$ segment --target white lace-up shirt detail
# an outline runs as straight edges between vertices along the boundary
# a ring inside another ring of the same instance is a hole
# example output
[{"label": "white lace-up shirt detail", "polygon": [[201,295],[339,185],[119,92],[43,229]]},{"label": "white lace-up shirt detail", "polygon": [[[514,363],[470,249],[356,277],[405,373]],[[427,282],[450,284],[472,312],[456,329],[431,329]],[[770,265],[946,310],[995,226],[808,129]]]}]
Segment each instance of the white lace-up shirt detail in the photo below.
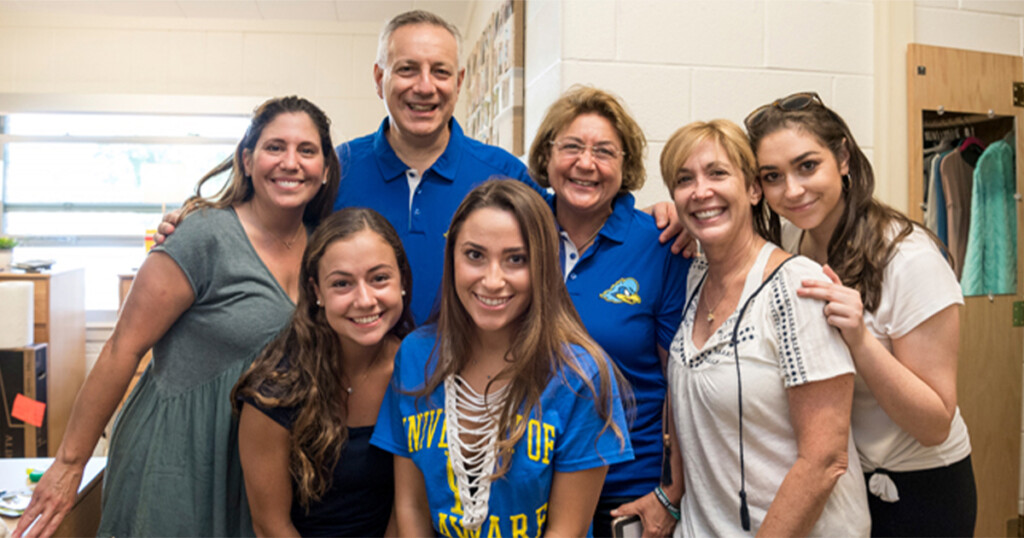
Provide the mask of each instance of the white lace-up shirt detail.
[{"label": "white lace-up shirt detail", "polygon": [[477,529],[487,519],[491,484],[491,476],[494,472],[497,455],[498,415],[506,394],[507,385],[486,396],[475,391],[461,376],[453,375],[444,380],[446,423],[450,463],[464,511],[461,524],[464,528]]}]

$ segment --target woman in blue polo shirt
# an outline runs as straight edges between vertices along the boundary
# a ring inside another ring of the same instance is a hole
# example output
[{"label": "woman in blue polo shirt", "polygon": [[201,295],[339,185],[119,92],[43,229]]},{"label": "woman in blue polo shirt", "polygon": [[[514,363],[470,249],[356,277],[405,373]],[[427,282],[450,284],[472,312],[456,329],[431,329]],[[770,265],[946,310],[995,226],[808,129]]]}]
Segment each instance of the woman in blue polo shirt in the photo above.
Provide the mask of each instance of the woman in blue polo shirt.
[{"label": "woman in blue polo shirt", "polygon": [[[610,536],[611,511],[622,504],[647,495],[658,487],[662,463],[662,412],[666,385],[663,368],[684,304],[686,274],[691,261],[672,254],[669,245],[660,244],[654,218],[635,208],[632,192],[641,188],[645,179],[643,159],[646,143],[642,130],[615,96],[593,87],[573,87],[550,106],[530,150],[530,172],[540,185],[554,189],[553,208],[560,231],[562,268],[566,286],[590,336],[606,351],[633,387],[637,413],[628,431],[637,459],[610,466],[594,521],[595,536]],[[652,502],[644,527],[670,531],[674,522],[668,509]]]},{"label": "woman in blue polo shirt", "polygon": [[395,454],[395,511],[399,536],[494,536],[587,535],[607,466],[632,458],[615,367],[583,328],[561,281],[557,258],[557,235],[551,214],[539,194],[517,181],[490,181],[472,190],[456,211],[447,238],[438,324],[423,327],[405,338],[395,358],[393,379],[383,402],[371,443]]}]

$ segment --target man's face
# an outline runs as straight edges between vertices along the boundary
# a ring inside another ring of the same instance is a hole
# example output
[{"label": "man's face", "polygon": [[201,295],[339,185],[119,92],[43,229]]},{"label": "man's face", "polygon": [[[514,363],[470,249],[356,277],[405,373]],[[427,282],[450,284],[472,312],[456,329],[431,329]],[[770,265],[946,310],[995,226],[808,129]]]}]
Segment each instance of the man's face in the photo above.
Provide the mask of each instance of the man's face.
[{"label": "man's face", "polygon": [[374,65],[374,75],[378,96],[383,99],[390,119],[390,127],[398,136],[429,137],[442,133],[453,113],[465,72],[458,67],[458,52],[456,39],[445,28],[430,24],[413,24],[400,27],[391,34],[385,66]]}]

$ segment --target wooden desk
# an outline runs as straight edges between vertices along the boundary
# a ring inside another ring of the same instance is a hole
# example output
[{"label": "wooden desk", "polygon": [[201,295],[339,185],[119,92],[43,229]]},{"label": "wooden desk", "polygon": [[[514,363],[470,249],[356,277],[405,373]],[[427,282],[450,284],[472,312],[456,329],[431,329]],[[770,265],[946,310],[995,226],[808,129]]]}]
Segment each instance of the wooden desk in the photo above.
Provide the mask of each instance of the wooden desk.
[{"label": "wooden desk", "polygon": [[56,270],[37,274],[0,272],[0,281],[31,281],[34,286],[34,343],[47,343],[49,347],[47,359],[47,407],[49,455],[54,455],[62,440],[75,398],[85,379],[85,330],[84,269],[78,268],[70,270]]},{"label": "wooden desk", "polygon": [[[107,457],[90,458],[85,468],[82,482],[79,487],[77,500],[69,513],[54,533],[55,537],[95,536],[100,523],[103,473],[107,462]],[[0,489],[11,490],[30,489],[26,468],[45,469],[54,462],[53,458],[9,458],[0,460]],[[13,531],[20,518],[0,517],[9,531]]]}]

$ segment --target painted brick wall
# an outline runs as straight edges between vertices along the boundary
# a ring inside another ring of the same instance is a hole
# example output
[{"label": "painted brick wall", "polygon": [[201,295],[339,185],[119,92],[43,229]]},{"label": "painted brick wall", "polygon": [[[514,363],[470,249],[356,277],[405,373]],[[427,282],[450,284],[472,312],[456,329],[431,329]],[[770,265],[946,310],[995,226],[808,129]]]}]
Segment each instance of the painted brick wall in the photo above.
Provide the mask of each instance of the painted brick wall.
[{"label": "painted brick wall", "polygon": [[533,0],[527,3],[526,133],[534,133],[549,103],[565,89],[576,83],[591,84],[620,94],[648,136],[647,183],[638,196],[641,205],[668,198],[657,163],[663,144],[674,130],[691,121],[723,117],[740,123],[749,111],[769,100],[798,91],[813,90],[847,119],[859,144],[871,157],[873,140],[873,9],[871,1],[741,0],[604,0],[577,1]]}]

